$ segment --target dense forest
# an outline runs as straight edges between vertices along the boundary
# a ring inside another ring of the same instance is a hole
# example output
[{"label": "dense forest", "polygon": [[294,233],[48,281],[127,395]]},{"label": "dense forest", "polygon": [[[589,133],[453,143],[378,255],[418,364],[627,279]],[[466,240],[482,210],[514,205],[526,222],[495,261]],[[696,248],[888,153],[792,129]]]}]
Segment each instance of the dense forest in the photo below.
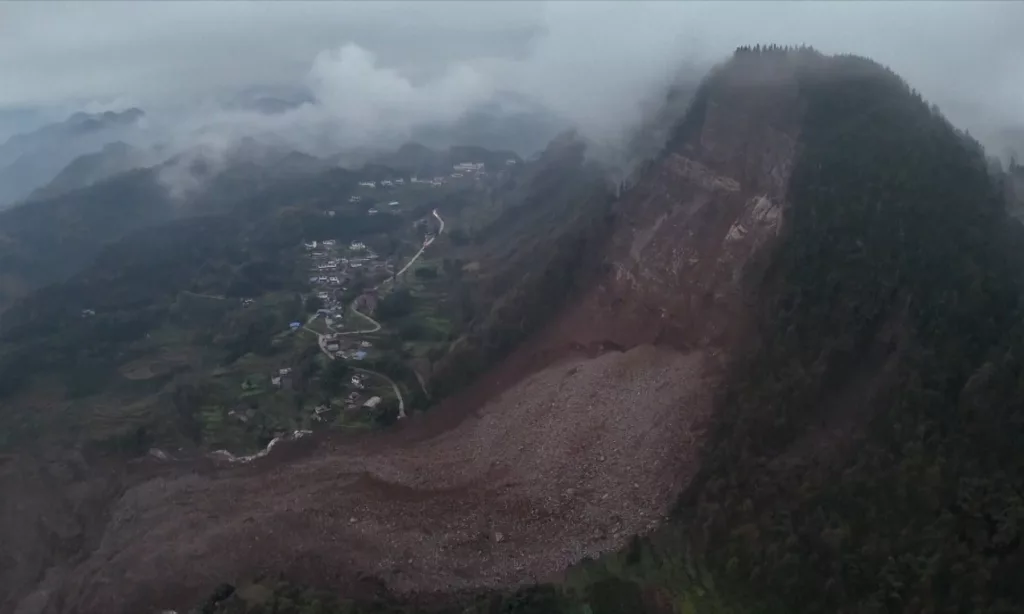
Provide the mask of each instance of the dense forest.
[{"label": "dense forest", "polygon": [[[359,604],[319,596],[283,585],[270,586],[258,604],[223,591],[203,607],[203,612],[680,612],[972,612],[1010,613],[1024,610],[1024,588],[1016,577],[1024,565],[1020,535],[1024,514],[1024,329],[1020,259],[1024,251],[1024,232],[1006,214],[1004,178],[990,173],[981,148],[892,72],[861,57],[821,55],[809,48],[739,48],[731,63],[784,60],[795,66],[795,83],[804,102],[801,149],[790,182],[786,229],[772,258],[750,281],[758,328],[733,365],[718,401],[717,425],[705,450],[702,472],[681,499],[670,526],[602,561],[588,561],[586,581],[528,588],[514,594],[452,597],[447,607],[415,607],[382,595]],[[559,263],[578,266],[567,254],[587,251],[571,240],[552,254],[552,273],[522,284],[567,287]],[[680,130],[700,122],[715,76],[705,82]],[[491,339],[477,346],[500,351],[516,334],[494,326]]]},{"label": "dense forest", "polygon": [[[863,58],[844,56],[825,58],[807,50],[768,49],[737,53],[794,54],[799,62],[798,86],[807,106],[802,123],[803,148],[791,179],[788,232],[760,289],[760,331],[725,390],[716,442],[708,448],[704,478],[681,513],[718,577],[759,612],[830,611],[883,612],[1011,612],[1024,607],[1024,592],[1014,579],[1023,562],[1018,528],[1024,517],[1021,483],[1023,458],[1015,444],[1022,436],[1020,279],[1021,231],[1006,218],[1000,186],[990,178],[980,146],[958,131],[896,75]],[[837,442],[829,440],[831,424],[846,430]],[[812,452],[815,442],[832,449],[828,454]]]}]

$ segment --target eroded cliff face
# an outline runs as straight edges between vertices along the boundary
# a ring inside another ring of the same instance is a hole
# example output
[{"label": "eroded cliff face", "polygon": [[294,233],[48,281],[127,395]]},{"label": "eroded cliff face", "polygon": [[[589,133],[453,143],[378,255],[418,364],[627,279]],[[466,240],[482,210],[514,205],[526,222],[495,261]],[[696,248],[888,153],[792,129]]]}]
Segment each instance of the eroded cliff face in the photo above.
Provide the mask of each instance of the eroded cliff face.
[{"label": "eroded cliff face", "polygon": [[609,233],[597,272],[501,363],[419,422],[412,420],[398,432],[359,442],[331,441],[296,461],[272,455],[254,467],[197,473],[187,468],[135,484],[111,503],[110,521],[94,549],[75,557],[65,581],[29,604],[39,612],[124,612],[192,603],[221,581],[236,582],[258,572],[285,572],[298,581],[344,587],[365,573],[385,580],[392,589],[411,592],[510,586],[545,579],[584,557],[623,546],[630,534],[654,527],[696,472],[720,361],[731,353],[748,320],[748,301],[786,223],[786,190],[799,140],[800,104],[793,74],[785,69],[753,70],[738,63],[712,78],[663,152],[638,173],[636,182],[615,205]]},{"label": "eroded cliff face", "polygon": [[618,223],[606,253],[610,271],[586,296],[570,319],[574,341],[585,345],[602,339],[627,348],[639,343],[663,342],[682,348],[727,348],[743,328],[746,298],[757,281],[759,269],[770,261],[770,251],[785,224],[786,190],[799,143],[800,103],[793,73],[784,69],[768,74],[739,68],[718,74],[697,98],[685,123],[692,128],[672,141],[657,160],[649,164],[617,206]]}]

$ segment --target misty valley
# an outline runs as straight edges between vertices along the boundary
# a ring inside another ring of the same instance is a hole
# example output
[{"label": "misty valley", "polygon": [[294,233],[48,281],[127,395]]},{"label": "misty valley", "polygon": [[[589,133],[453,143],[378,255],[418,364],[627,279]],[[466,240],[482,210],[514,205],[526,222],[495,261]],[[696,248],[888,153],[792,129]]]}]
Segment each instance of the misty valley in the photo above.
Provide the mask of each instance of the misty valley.
[{"label": "misty valley", "polygon": [[[143,54],[164,44],[132,7],[91,7],[138,27],[138,36],[109,40],[140,53],[85,83],[56,66],[47,85],[12,71],[12,91],[0,101],[0,342],[0,611],[21,614],[138,613],[265,614],[574,614],[1009,613],[1023,610],[1024,526],[1024,168],[1017,159],[1024,124],[1004,117],[993,85],[988,112],[969,117],[863,47],[744,41],[706,60],[668,35],[693,8],[617,4],[583,9],[565,4],[453,8],[427,4],[172,3],[152,10],[191,37],[202,60],[173,57],[196,72],[180,86],[202,92],[182,99],[129,69],[164,66]],[[646,41],[619,54],[566,33],[590,9],[594,36],[630,15],[652,26]],[[234,15],[237,50],[226,70],[190,16],[206,15],[211,37],[217,15]],[[11,24],[42,33],[75,20],[75,5],[59,5],[56,18],[18,7]],[[306,47],[343,36],[355,41],[318,53],[302,80],[283,79]],[[273,30],[312,39],[245,46]],[[82,37],[60,44],[101,58],[105,48]],[[600,63],[597,83],[575,58],[578,48]],[[252,68],[238,55],[245,50],[275,64]],[[791,9],[809,19],[832,3]],[[5,44],[29,57],[29,38]],[[531,31],[535,9],[546,33]]]}]

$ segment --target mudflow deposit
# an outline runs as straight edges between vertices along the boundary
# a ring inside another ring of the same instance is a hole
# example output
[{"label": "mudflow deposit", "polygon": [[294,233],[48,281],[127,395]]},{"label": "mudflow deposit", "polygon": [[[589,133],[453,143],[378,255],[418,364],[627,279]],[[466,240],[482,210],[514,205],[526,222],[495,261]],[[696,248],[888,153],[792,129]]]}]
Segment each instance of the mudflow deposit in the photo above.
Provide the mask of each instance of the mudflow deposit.
[{"label": "mudflow deposit", "polygon": [[[506,359],[465,390],[393,432],[356,441],[325,440],[285,446],[245,466],[203,466],[150,459],[129,470],[113,468],[98,477],[77,475],[74,462],[35,469],[15,458],[2,465],[4,487],[29,493],[20,501],[2,501],[5,550],[22,553],[15,573],[7,566],[9,599],[0,610],[22,612],[130,612],[189,607],[220,582],[272,569],[303,582],[342,588],[360,576],[376,576],[401,593],[512,584],[549,579],[580,558],[619,547],[632,535],[655,527],[696,471],[696,460],[720,367],[745,327],[744,271],[769,249],[785,221],[786,188],[798,137],[791,75],[733,68],[674,131],[663,151],[640,171],[615,205],[614,226],[603,250],[603,271]],[[60,507],[33,503],[33,491],[41,501],[58,490],[67,493]]]}]

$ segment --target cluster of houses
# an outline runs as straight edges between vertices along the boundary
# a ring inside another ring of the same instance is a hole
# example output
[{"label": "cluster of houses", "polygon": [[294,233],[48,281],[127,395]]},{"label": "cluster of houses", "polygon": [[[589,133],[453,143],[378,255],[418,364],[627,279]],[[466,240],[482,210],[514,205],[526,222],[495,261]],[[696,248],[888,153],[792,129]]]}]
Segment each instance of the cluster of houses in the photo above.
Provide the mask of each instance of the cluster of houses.
[{"label": "cluster of houses", "polygon": [[[379,181],[379,186],[383,188],[388,188],[398,186],[404,186],[405,182],[404,178],[397,178],[393,179],[387,179]],[[378,187],[378,182],[372,181],[364,181],[357,184],[361,187],[364,187],[374,189]],[[350,201],[354,203],[359,201]]]},{"label": "cluster of houses", "polygon": [[318,292],[318,297],[327,300],[332,294],[329,290],[339,290],[344,291],[356,272],[363,269],[370,275],[387,274],[387,264],[361,241],[353,241],[349,246],[350,255],[346,257],[336,256],[333,252],[336,243],[333,239],[321,242],[314,241],[304,244],[312,259],[310,284],[327,288]]},{"label": "cluster of houses", "polygon": [[[351,381],[351,387],[355,389],[351,391],[346,397],[343,405],[345,410],[351,411],[361,407],[365,409],[372,409],[378,406],[383,399],[379,396],[374,395],[364,399],[363,392],[366,386],[366,381],[368,377],[366,374],[357,374],[352,376]],[[322,423],[325,419],[324,415],[333,409],[332,405],[322,404],[316,407],[313,412],[313,420]]]},{"label": "cluster of houses", "polygon": [[[350,411],[354,410],[360,407],[367,409],[372,409],[378,406],[382,401],[381,397],[375,395],[363,400],[361,393],[357,391],[351,391],[345,399],[344,404],[344,409]],[[322,404],[314,408],[313,419],[318,422],[322,422],[326,419],[322,416],[333,409],[330,405]],[[353,384],[356,382],[357,378],[362,378],[358,381],[362,382],[363,375],[359,375],[352,378]],[[358,390],[362,390],[363,387],[361,383]]]},{"label": "cluster of houses", "polygon": [[[324,317],[328,328],[340,325],[345,317],[345,306],[338,299],[357,275],[366,275],[377,279],[381,279],[391,274],[387,263],[361,241],[352,241],[347,247],[347,255],[343,256],[337,253],[337,243],[333,240],[305,242],[305,247],[312,258],[310,284],[317,288],[316,296],[325,304],[318,312],[318,317]],[[372,306],[363,309],[365,313],[372,313]]]},{"label": "cluster of houses", "polygon": [[360,361],[365,359],[370,348],[373,348],[372,342],[363,340],[363,341],[356,340],[341,334],[333,333],[324,336],[324,349],[331,353],[337,357],[342,359]]},{"label": "cluster of houses", "polygon": [[485,164],[481,162],[464,162],[453,165],[453,169],[454,173],[480,173],[485,171]]}]

